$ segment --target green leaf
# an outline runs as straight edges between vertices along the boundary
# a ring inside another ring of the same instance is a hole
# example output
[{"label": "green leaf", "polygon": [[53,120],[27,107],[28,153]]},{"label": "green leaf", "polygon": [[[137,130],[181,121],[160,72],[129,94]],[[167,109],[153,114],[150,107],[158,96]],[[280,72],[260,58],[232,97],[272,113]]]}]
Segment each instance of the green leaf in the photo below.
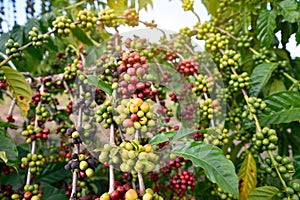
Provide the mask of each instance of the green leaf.
[{"label": "green leaf", "polygon": [[93,45],[93,41],[86,35],[86,32],[85,32],[76,26],[76,28],[72,29],[72,33],[78,40],[84,44],[92,46],[90,45]]},{"label": "green leaf", "polygon": [[271,112],[275,112],[283,110],[287,110],[287,109],[300,107],[300,92],[288,91],[284,91],[271,95],[264,99],[265,103],[267,104],[269,109],[271,109]]},{"label": "green leaf", "polygon": [[127,0],[117,0],[119,1],[111,0],[107,0],[107,5],[112,9],[114,9],[117,15],[122,15],[124,11],[128,8],[127,4]]},{"label": "green leaf", "polygon": [[272,95],[264,99],[270,111],[266,114],[263,114],[259,115],[259,121],[260,121],[262,125],[274,124],[289,123],[291,122],[300,120],[300,92],[287,91],[283,91]]},{"label": "green leaf", "polygon": [[56,187],[49,185],[42,185],[41,188],[43,190],[43,194],[41,198],[41,200],[58,200],[56,199],[62,200],[66,200],[70,199],[65,195],[65,190],[56,188]]},{"label": "green leaf", "polygon": [[250,194],[247,200],[270,200],[279,192],[278,188],[271,186],[264,186],[256,188],[250,193]]},{"label": "green leaf", "polygon": [[0,148],[0,159],[2,159],[7,165],[11,166],[15,166],[16,162],[17,164],[18,156],[18,152],[16,146],[14,142],[11,138],[7,136],[4,130],[3,130],[1,131],[0,132],[0,139],[1,143]]},{"label": "green leaf", "polygon": [[257,28],[258,32],[257,37],[261,43],[261,46],[269,47],[271,43],[274,36],[274,31],[276,27],[276,18],[277,14],[275,10],[266,10],[259,14],[257,21]]},{"label": "green leaf", "polygon": [[94,85],[102,90],[106,93],[111,95],[113,90],[112,90],[111,86],[106,83],[102,80],[100,79],[96,76],[92,75],[88,75],[88,83],[92,84],[93,85]]},{"label": "green leaf", "polygon": [[300,43],[300,21],[298,21],[297,26],[298,26],[295,37],[296,39],[297,45],[299,45]]},{"label": "green leaf", "polygon": [[240,199],[242,200],[246,200],[250,192],[256,187],[257,181],[257,172],[256,163],[251,153],[248,153],[244,160],[238,173],[239,183]]},{"label": "green leaf", "polygon": [[261,90],[266,84],[270,78],[273,71],[276,69],[277,65],[276,63],[263,63],[255,67],[251,75],[251,84],[250,95],[253,96],[257,96]]},{"label": "green leaf", "polygon": [[173,136],[174,132],[175,131],[171,131],[169,132],[165,132],[158,134],[157,134],[153,137],[150,139],[149,143],[152,145],[154,145],[162,143],[171,140],[169,139]]},{"label": "green leaf", "polygon": [[50,184],[58,183],[59,182],[69,177],[70,178],[71,178],[71,174],[70,172],[65,170],[64,167],[65,163],[59,162],[55,163],[53,163],[47,164],[47,166],[43,171],[40,176],[36,177],[36,181],[43,183]]},{"label": "green leaf", "polygon": [[271,95],[279,92],[286,91],[286,88],[283,81],[284,80],[278,79],[274,78],[276,79],[272,79],[272,82],[270,88],[269,95]]},{"label": "green leaf", "polygon": [[189,128],[180,128],[179,130],[175,131],[174,130],[174,135],[172,139],[172,142],[178,141],[180,139],[184,137],[193,133],[197,132],[198,130],[193,129]]},{"label": "green leaf", "polygon": [[31,100],[32,95],[32,91],[30,86],[26,81],[24,76],[17,71],[12,69],[12,68],[5,66],[4,66],[0,68],[0,69],[4,71],[6,78],[7,81],[9,85],[10,90],[11,90],[13,95],[16,99],[21,110],[23,116],[26,116],[29,109],[29,104]]},{"label": "green leaf", "polygon": [[214,16],[216,16],[219,3],[218,0],[202,0],[202,2],[205,6],[207,9],[209,13],[210,14]]},{"label": "green leaf", "polygon": [[147,6],[150,5],[152,9],[153,7],[153,5],[152,0],[138,0],[138,10],[146,9],[144,10],[147,11]]},{"label": "green leaf", "polygon": [[278,4],[280,8],[279,10],[279,14],[281,14],[287,22],[293,23],[297,22],[300,17],[300,12],[298,6],[298,2],[294,0],[283,0]]},{"label": "green leaf", "polygon": [[184,142],[176,145],[172,151],[175,155],[182,156],[186,159],[191,160],[194,166],[203,168],[206,176],[211,182],[216,183],[225,191],[234,195],[237,197],[239,196],[238,185],[238,178],[235,172],[235,168],[232,162],[225,157],[222,150],[215,146],[201,142]]},{"label": "green leaf", "polygon": [[0,127],[9,128],[14,129],[18,129],[18,126],[14,124],[8,122],[2,121],[0,119]]}]

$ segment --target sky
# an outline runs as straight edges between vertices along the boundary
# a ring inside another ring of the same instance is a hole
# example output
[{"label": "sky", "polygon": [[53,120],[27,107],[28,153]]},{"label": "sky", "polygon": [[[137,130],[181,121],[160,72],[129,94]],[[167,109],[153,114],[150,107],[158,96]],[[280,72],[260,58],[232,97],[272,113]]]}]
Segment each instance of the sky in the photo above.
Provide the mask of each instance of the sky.
[{"label": "sky", "polygon": [[[191,28],[197,22],[197,18],[190,12],[184,12],[181,6],[182,5],[181,0],[153,0],[153,9],[149,5],[147,11],[143,10],[140,13],[140,19],[150,22],[153,18],[157,24],[159,28],[166,29],[172,31],[178,32],[182,26],[186,27],[186,26]],[[195,0],[194,6],[195,10],[198,14],[202,22],[209,20],[209,16],[204,6],[200,0]],[[25,7],[25,0],[17,0],[17,10],[22,12],[18,12],[17,21],[19,24],[23,24],[26,22]],[[295,37],[293,34],[290,39],[290,41],[287,45],[287,48],[290,52],[292,57],[296,57],[296,56],[300,57],[300,45],[296,46]],[[119,29],[120,33],[128,31],[135,29],[124,27]],[[36,10],[39,10],[40,6],[39,4],[35,4]],[[12,12],[12,8],[5,7],[9,9],[7,10]],[[4,23],[4,29],[7,30],[7,27]],[[203,43],[200,42],[199,45],[203,47]],[[280,38],[280,33],[275,34]],[[4,4],[8,2],[7,0],[4,0]],[[13,20],[12,18],[10,24],[12,24]]]}]

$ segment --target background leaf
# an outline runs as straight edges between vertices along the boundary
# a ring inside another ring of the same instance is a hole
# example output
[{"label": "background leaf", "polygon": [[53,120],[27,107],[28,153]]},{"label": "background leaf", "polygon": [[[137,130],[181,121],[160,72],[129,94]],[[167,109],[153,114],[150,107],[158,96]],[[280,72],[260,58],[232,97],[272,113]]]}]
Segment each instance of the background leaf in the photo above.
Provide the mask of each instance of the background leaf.
[{"label": "background leaf", "polygon": [[4,130],[0,129],[0,139],[1,143],[0,148],[0,159],[2,159],[7,165],[11,166],[15,166],[16,162],[17,164],[18,156],[18,152],[16,146],[14,142],[11,138],[7,136]]},{"label": "background leaf", "polygon": [[42,194],[41,200],[66,200],[70,199],[65,195],[65,190],[56,188],[56,187],[49,185],[42,185],[41,188],[43,191],[43,196]]},{"label": "background leaf", "polygon": [[4,71],[6,78],[7,82],[8,82],[10,87],[12,91],[13,96],[17,99],[18,104],[22,112],[23,117],[24,116],[28,114],[27,113],[29,109],[29,104],[31,101],[32,94],[32,90],[30,86],[26,81],[24,76],[17,71],[12,69],[12,68],[5,66],[4,66],[0,68],[0,69]]},{"label": "background leaf", "polygon": [[235,172],[235,168],[232,162],[225,157],[222,150],[213,145],[200,142],[184,142],[186,143],[177,144],[171,152],[179,156],[183,156],[186,160],[187,159],[191,160],[194,166],[203,168],[206,176],[211,182],[216,183],[225,191],[234,195],[238,197],[239,196],[238,185],[238,178]]},{"label": "background leaf", "polygon": [[259,14],[257,22],[257,28],[258,34],[257,32],[257,37],[261,43],[262,46],[269,47],[271,43],[274,36],[274,31],[276,27],[276,18],[277,14],[275,10],[266,10]]},{"label": "background leaf", "polygon": [[238,173],[239,183],[240,199],[242,200],[246,200],[251,191],[256,187],[257,181],[257,172],[256,163],[251,153],[248,153],[244,160]]},{"label": "background leaf", "polygon": [[69,177],[71,178],[71,174],[70,171],[66,171],[64,168],[65,163],[59,162],[55,163],[48,163],[46,167],[41,174],[41,175],[36,178],[37,181],[40,182],[48,184],[51,184],[59,182]]},{"label": "background leaf", "polygon": [[171,132],[166,132],[158,134],[157,134],[153,137],[150,139],[149,143],[152,145],[154,145],[162,143],[171,140],[169,139],[173,136],[174,132],[175,131],[169,131]]},{"label": "background leaf", "polygon": [[152,0],[138,0],[138,10],[146,9],[144,10],[147,11],[147,9],[148,5],[152,6],[150,7],[153,8],[153,5]]},{"label": "background leaf", "polygon": [[278,188],[271,186],[264,186],[256,188],[250,193],[250,194],[247,200],[270,200],[279,192]]},{"label": "background leaf", "polygon": [[297,22],[300,17],[300,12],[299,10],[297,1],[293,0],[283,0],[278,4],[280,8],[279,13],[283,16],[285,20],[291,23],[293,23]]},{"label": "background leaf", "polygon": [[283,91],[272,95],[264,99],[267,105],[270,110],[268,114],[265,114],[259,115],[259,119],[262,125],[273,124],[287,123],[300,120],[300,92],[287,91]]},{"label": "background leaf", "polygon": [[251,84],[250,95],[253,96],[257,96],[261,90],[266,84],[270,78],[273,71],[276,69],[277,65],[278,64],[272,63],[263,63],[255,67],[251,75]]},{"label": "background leaf", "polygon": [[88,83],[92,84],[93,85],[94,85],[102,90],[106,93],[111,95],[112,94],[112,90],[111,86],[104,82],[104,81],[93,75],[88,75]]}]

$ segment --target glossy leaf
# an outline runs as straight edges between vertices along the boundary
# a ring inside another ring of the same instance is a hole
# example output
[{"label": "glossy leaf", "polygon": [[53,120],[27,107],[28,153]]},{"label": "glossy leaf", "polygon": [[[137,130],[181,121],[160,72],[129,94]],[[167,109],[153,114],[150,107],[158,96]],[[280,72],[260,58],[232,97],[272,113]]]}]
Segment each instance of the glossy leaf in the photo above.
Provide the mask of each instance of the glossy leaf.
[{"label": "glossy leaf", "polygon": [[42,185],[41,188],[43,191],[43,196],[42,194],[41,200],[58,200],[56,199],[62,200],[66,200],[70,199],[65,195],[65,190],[57,188],[53,186],[49,185]]},{"label": "glossy leaf", "polygon": [[193,129],[189,128],[181,128],[173,133],[175,134],[174,135],[172,139],[173,142],[177,141],[182,138],[193,133],[197,132],[198,130]]},{"label": "glossy leaf", "polygon": [[17,148],[14,142],[11,138],[7,136],[4,130],[0,129],[0,139],[1,143],[0,148],[0,159],[4,161],[4,163],[5,163],[10,166],[14,166],[16,163],[18,159],[18,153]]},{"label": "glossy leaf", "polygon": [[298,4],[298,2],[294,0],[283,0],[278,4],[280,8],[279,13],[283,16],[285,20],[291,23],[293,23],[297,22],[300,17],[300,12]]},{"label": "glossy leaf", "polygon": [[284,91],[272,95],[264,99],[264,100],[270,110],[269,114],[259,115],[259,121],[260,121],[262,125],[273,124],[287,123],[300,120],[300,92]]},{"label": "glossy leaf", "polygon": [[201,142],[184,142],[176,145],[172,151],[175,155],[182,156],[186,159],[191,160],[194,166],[203,168],[206,176],[211,182],[216,183],[225,191],[234,195],[237,196],[239,195],[238,186],[238,178],[235,172],[235,168],[232,162],[225,157],[222,150],[215,146]]},{"label": "glossy leaf", "polygon": [[248,153],[244,160],[238,173],[239,183],[240,199],[242,200],[246,200],[251,191],[256,187],[257,181],[257,172],[256,163],[251,153]]},{"label": "glossy leaf", "polygon": [[285,86],[283,80],[274,78],[272,81],[270,88],[269,95],[271,95],[279,92],[286,91],[286,87]]},{"label": "glossy leaf", "polygon": [[12,69],[12,68],[5,66],[4,66],[0,68],[0,69],[4,71],[6,78],[7,81],[9,85],[9,88],[13,95],[15,97],[20,108],[23,116],[26,116],[29,109],[29,103],[31,102],[32,92],[30,85],[26,82],[25,77],[17,71]]},{"label": "glossy leaf", "polygon": [[158,134],[157,134],[153,137],[150,139],[149,143],[152,145],[154,145],[162,143],[171,140],[169,139],[173,136],[174,132],[175,131],[171,131],[169,132],[165,132]]},{"label": "glossy leaf", "polygon": [[255,67],[251,75],[251,84],[250,95],[253,96],[257,96],[261,90],[266,84],[270,78],[273,71],[276,69],[277,65],[276,63],[263,63]]},{"label": "glossy leaf", "polygon": [[87,35],[84,31],[77,27],[73,29],[72,28],[72,33],[75,37],[76,36],[77,39],[84,44],[89,45],[93,45],[93,42]]},{"label": "glossy leaf", "polygon": [[205,6],[207,8],[208,12],[214,16],[217,14],[217,10],[219,2],[217,1],[219,0],[202,0],[202,2]]},{"label": "glossy leaf", "polygon": [[112,90],[111,86],[106,83],[102,80],[100,79],[96,76],[92,75],[88,75],[88,83],[92,84],[93,85],[94,85],[102,90],[106,93],[111,95],[112,94]]},{"label": "glossy leaf", "polygon": [[257,32],[257,37],[261,43],[262,46],[269,47],[271,43],[274,36],[274,31],[276,27],[276,18],[277,14],[275,10],[266,10],[259,14],[257,22],[257,28],[258,34]]},{"label": "glossy leaf", "polygon": [[249,195],[247,200],[269,200],[273,199],[278,192],[279,192],[278,188],[271,186],[264,186],[256,188],[255,188]]},{"label": "glossy leaf", "polygon": [[71,173],[70,172],[65,170],[64,167],[65,163],[57,162],[55,163],[49,163],[43,171],[40,176],[36,177],[36,180],[42,183],[51,184],[53,184],[61,181],[69,177],[71,177]]}]

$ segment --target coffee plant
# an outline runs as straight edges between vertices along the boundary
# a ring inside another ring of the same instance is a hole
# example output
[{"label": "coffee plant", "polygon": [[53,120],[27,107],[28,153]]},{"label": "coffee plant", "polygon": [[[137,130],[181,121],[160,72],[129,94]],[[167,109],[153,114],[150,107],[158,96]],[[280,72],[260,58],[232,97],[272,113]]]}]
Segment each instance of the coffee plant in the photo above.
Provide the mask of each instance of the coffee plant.
[{"label": "coffee plant", "polygon": [[[143,21],[138,12],[152,5],[151,1],[98,1],[57,2],[56,10],[52,12],[44,10],[40,18],[30,18],[24,26],[15,26],[11,31],[0,36],[0,96],[2,102],[0,120],[0,199],[31,200],[47,199],[116,200],[239,199],[243,200],[272,199],[296,200],[300,198],[300,134],[300,94],[299,73],[300,59],[291,57],[286,47],[291,39],[300,44],[300,3],[295,0],[244,1],[222,0],[202,1],[210,14],[210,21],[201,21],[193,0],[182,0],[182,11],[191,12],[198,21],[193,27],[184,27],[176,33],[160,28],[158,23]],[[132,27],[133,32],[119,33],[120,27]],[[202,51],[197,44],[198,40],[206,42]]]}]

